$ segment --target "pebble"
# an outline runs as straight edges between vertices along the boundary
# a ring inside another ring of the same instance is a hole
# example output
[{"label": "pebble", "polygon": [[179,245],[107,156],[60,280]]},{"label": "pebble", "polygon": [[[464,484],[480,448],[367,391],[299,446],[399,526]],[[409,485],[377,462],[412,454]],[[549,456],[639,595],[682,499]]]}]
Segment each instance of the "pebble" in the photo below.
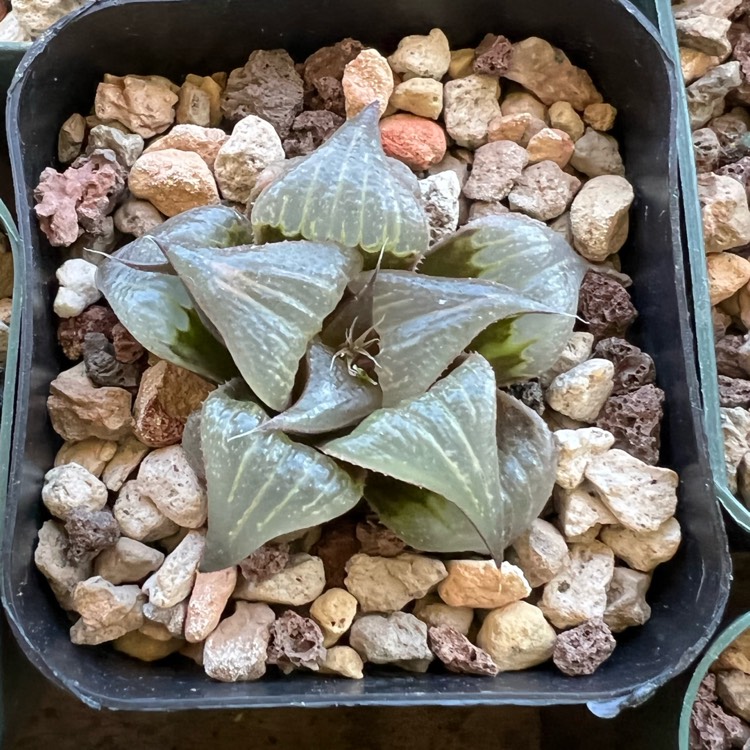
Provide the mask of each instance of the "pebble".
[{"label": "pebble", "polygon": [[356,651],[349,646],[335,646],[327,649],[325,658],[319,662],[319,672],[322,674],[335,674],[352,679],[363,679],[363,663],[362,659]]},{"label": "pebble", "polygon": [[546,617],[556,628],[565,628],[577,626],[590,619],[603,616],[606,608],[608,587],[613,576],[614,566],[614,555],[611,549],[597,540],[586,544],[573,544],[570,548],[571,559],[569,565],[560,571],[545,587],[539,606]]},{"label": "pebble", "polygon": [[53,308],[56,315],[61,318],[70,318],[79,315],[90,305],[96,302],[101,298],[101,294],[96,285],[95,278],[97,266],[87,261],[78,258],[67,260],[57,268],[56,277],[60,286],[55,298]]},{"label": "pebble", "polygon": [[616,646],[616,642],[609,628],[601,617],[597,617],[558,635],[555,644],[553,655],[553,662],[563,673],[569,676],[592,675],[612,654]]},{"label": "pebble", "polygon": [[596,262],[603,261],[610,255],[619,251],[627,239],[629,227],[629,211],[634,199],[634,191],[629,182],[622,177],[615,175],[602,175],[589,180],[573,199],[570,215],[575,249],[586,259]]},{"label": "pebble", "polygon": [[447,625],[429,627],[428,632],[429,645],[432,651],[448,670],[454,673],[495,676],[499,670],[489,654],[476,646],[464,635]]},{"label": "pebble", "polygon": [[717,56],[712,56],[691,48],[680,46],[679,48],[681,71],[683,76],[684,84],[687,86],[704,76],[710,70],[720,64],[721,60]]},{"label": "pebble", "polygon": [[138,541],[125,537],[120,537],[114,545],[101,552],[95,562],[94,573],[115,585],[126,583],[138,583],[161,566],[164,560],[164,554],[160,551]]},{"label": "pebble", "polygon": [[715,690],[716,680],[716,675],[708,673],[700,683],[696,700],[692,708],[690,726],[690,732],[694,739],[694,747],[718,748],[743,747],[746,742],[748,734],[747,727],[739,718],[725,712],[719,703]]},{"label": "pebble", "polygon": [[502,77],[509,67],[512,50],[512,43],[504,36],[492,34],[487,34],[476,48],[473,63],[473,69],[475,73],[493,76],[498,78]]},{"label": "pebble", "polygon": [[543,161],[526,168],[508,196],[509,205],[512,211],[520,211],[540,221],[548,221],[557,217],[566,211],[581,184],[577,178],[562,171],[558,165],[551,161]]},{"label": "pebble", "polygon": [[116,453],[118,446],[116,442],[92,437],[78,442],[65,442],[56,455],[54,462],[55,467],[73,463],[82,466],[96,477],[100,478],[106,466]]},{"label": "pebble", "polygon": [[237,582],[237,567],[231,567],[216,571],[205,573],[199,572],[196,576],[194,585],[189,599],[184,626],[184,637],[189,642],[200,642],[207,638],[214,630],[218,624]]},{"label": "pebble", "polygon": [[711,172],[718,168],[721,155],[721,145],[715,132],[709,128],[702,128],[692,132],[692,138],[697,172],[702,173]]},{"label": "pebble", "polygon": [[289,561],[289,544],[263,545],[241,561],[239,565],[240,572],[247,581],[256,582],[269,578],[285,569]]},{"label": "pebble", "polygon": [[502,608],[493,610],[487,614],[477,636],[477,645],[489,654],[500,671],[517,671],[533,667],[543,663],[552,657],[556,634],[539,608],[526,602],[515,602]]},{"label": "pebble", "polygon": [[590,104],[601,102],[602,98],[587,72],[573,65],[563,51],[537,37],[531,37],[513,45],[513,50],[509,68],[503,76],[520,84],[537,96],[545,104],[550,105],[561,100],[568,101],[577,111],[582,111]]},{"label": "pebble", "polygon": [[323,592],[326,582],[323,561],[319,558],[302,552],[291,556],[286,568],[271,576],[259,581],[240,579],[234,594],[235,598],[252,601],[291,606],[300,606],[312,602]]},{"label": "pebble", "polygon": [[290,135],[282,142],[285,153],[288,158],[307,155],[311,153],[326,141],[343,123],[344,119],[337,114],[324,110],[303,112],[295,118]]},{"label": "pebble", "polygon": [[188,599],[168,608],[163,608],[157,607],[149,602],[146,602],[143,607],[144,617],[146,621],[163,626],[172,637],[182,639],[184,635],[184,625],[187,613]]},{"label": "pebble", "polygon": [[692,130],[703,127],[713,118],[721,114],[725,108],[725,96],[742,83],[742,76],[739,62],[733,61],[715,66],[703,76],[687,87],[687,100],[691,126]]},{"label": "pebble", "polygon": [[554,499],[556,509],[561,530],[567,539],[578,538],[593,528],[605,524],[617,524],[617,519],[602,502],[597,492],[590,483],[585,481],[572,489],[555,488]]},{"label": "pebble", "polygon": [[100,333],[89,333],[84,337],[83,358],[86,374],[93,384],[98,387],[111,386],[126,388],[133,388],[137,386],[140,373],[138,364],[125,364],[116,360],[114,348],[105,335]]},{"label": "pebble", "polygon": [[732,52],[732,47],[727,37],[727,33],[733,23],[727,18],[721,18],[706,14],[698,14],[683,18],[678,10],[675,14],[675,21],[678,43],[683,46],[694,48],[708,55],[726,58]]},{"label": "pebble", "polygon": [[671,559],[676,552],[681,542],[681,530],[678,521],[674,518],[670,518],[654,531],[642,532],[636,532],[621,526],[610,526],[601,530],[600,539],[612,549],[616,556],[624,561],[627,565],[636,570],[649,573],[659,565]]},{"label": "pebble", "polygon": [[91,511],[80,509],[73,509],[67,516],[65,524],[65,530],[68,536],[68,557],[74,562],[79,562],[85,560],[91,560],[102,551],[112,547],[120,536],[120,531],[112,512],[108,509],[96,511]]},{"label": "pebble", "polygon": [[435,28],[430,31],[429,35],[413,35],[405,37],[400,41],[396,50],[388,59],[392,69],[406,78],[420,77],[441,80],[448,71],[451,60],[450,49],[448,39],[440,29]]},{"label": "pebble", "polygon": [[723,704],[727,709],[740,718],[746,721],[750,721],[750,676],[739,670],[733,670],[716,673],[716,685],[717,693]]},{"label": "pebble", "polygon": [[517,91],[507,94],[503,99],[501,105],[501,111],[504,116],[511,116],[521,114],[529,115],[542,122],[546,125],[548,121],[548,110],[546,106],[530,93],[522,91]]},{"label": "pebble", "polygon": [[150,451],[133,436],[129,436],[121,443],[117,447],[116,451],[102,472],[101,478],[108,490],[115,492],[119,491],[132,472],[137,468],[144,456]]},{"label": "pebble", "polygon": [[73,318],[59,320],[57,338],[63,352],[68,359],[76,360],[81,359],[85,334],[92,332],[101,332],[108,336],[112,335],[113,326],[117,323],[117,319],[111,310],[100,305],[92,305],[79,315]]},{"label": "pebble", "polygon": [[593,423],[613,389],[614,366],[609,360],[595,358],[586,361],[555,377],[547,389],[546,398],[550,407],[561,414],[582,422]]},{"label": "pebble", "polygon": [[176,639],[156,639],[136,630],[128,633],[114,640],[113,645],[115,650],[148,663],[163,659],[179,650],[183,645],[183,641]]},{"label": "pebble", "polygon": [[78,583],[92,577],[92,564],[90,560],[83,560],[79,562],[72,561],[68,555],[68,540],[61,524],[54,520],[47,520],[41,527],[38,534],[39,540],[34,553],[34,561],[36,566],[49,582],[51,588],[61,607],[66,610],[74,609],[72,594]]},{"label": "pebble", "polygon": [[530,138],[527,148],[530,163],[534,164],[543,161],[552,161],[562,168],[566,166],[574,151],[575,146],[568,134],[561,130],[550,128],[544,128]]},{"label": "pebble", "polygon": [[207,515],[207,501],[205,491],[189,463],[184,450],[179,444],[151,451],[142,461],[139,468],[137,480],[140,493],[149,500],[168,518],[180,526],[193,529],[199,528],[205,523]]},{"label": "pebble", "polygon": [[650,619],[651,609],[645,598],[651,582],[651,575],[634,571],[624,567],[616,566],[613,575],[607,594],[607,603],[604,615],[604,620],[613,633],[621,632],[629,627],[643,625]]},{"label": "pebble", "polygon": [[511,141],[495,141],[482,146],[476,150],[471,173],[463,189],[464,195],[473,200],[492,202],[500,201],[507,197],[518,180],[529,161],[529,155],[525,149]]},{"label": "pebble", "polygon": [[165,361],[161,361],[147,369],[143,374],[134,406],[134,431],[137,438],[144,444],[150,447],[165,447],[181,441],[185,424],[189,415],[200,407],[215,386],[194,373]]},{"label": "pebble", "polygon": [[174,606],[186,598],[192,590],[198,567],[202,558],[205,546],[205,536],[203,531],[191,530],[165,559],[162,565],[143,585],[142,590],[148,597],[150,603],[158,607],[166,608]]},{"label": "pebble", "polygon": [[237,602],[235,613],[223,620],[206,640],[203,655],[203,666],[207,675],[223,682],[231,682],[255,680],[263,676],[266,671],[266,654],[270,638],[270,628],[275,619],[273,611],[265,604]]},{"label": "pebble", "polygon": [[583,482],[585,469],[591,457],[605,452],[611,448],[614,443],[614,437],[611,433],[596,427],[590,427],[573,430],[559,430],[554,433],[554,438],[558,448],[558,461],[556,473],[556,484],[565,489],[573,489]]},{"label": "pebble", "polygon": [[73,594],[73,608],[82,616],[70,630],[71,641],[78,645],[94,645],[113,640],[141,627],[144,621],[143,612],[144,597],[139,587],[134,585],[115,586],[97,575],[77,584]]},{"label": "pebble", "polygon": [[621,282],[602,273],[587,271],[579,292],[578,315],[588,323],[589,332],[597,339],[624,335],[627,330],[637,317],[637,312],[627,291]]},{"label": "pebble", "polygon": [[213,172],[216,158],[221,148],[230,137],[221,128],[209,127],[203,127],[193,124],[177,124],[169,132],[150,143],[144,153],[151,153],[164,150],[171,149],[195,153],[203,159],[209,169]]},{"label": "pebble", "polygon": [[470,221],[488,216],[496,216],[509,213],[509,208],[500,202],[491,202],[475,201],[471,203],[469,211],[468,220]]},{"label": "pebble", "polygon": [[745,630],[728,646],[724,649],[716,661],[716,669],[736,669],[750,675],[750,630]]},{"label": "pebble", "polygon": [[574,152],[570,159],[570,164],[573,168],[591,178],[606,175],[624,176],[625,170],[619,150],[618,142],[611,136],[599,132],[588,126],[583,136],[576,141]]},{"label": "pebble", "polygon": [[310,615],[318,624],[321,628],[324,636],[323,645],[327,647],[333,646],[350,627],[357,611],[357,599],[351,594],[342,588],[331,588],[319,596],[310,606]]},{"label": "pebble", "polygon": [[222,110],[225,117],[232,122],[241,121],[249,116],[256,116],[271,125],[281,140],[287,136],[295,118],[303,109],[304,91],[304,84],[289,54],[283,48],[272,50],[257,50],[252,53],[243,67],[234,70],[230,73],[222,98]]},{"label": "pebble", "polygon": [[176,123],[181,124],[188,124],[202,126],[208,126],[211,120],[211,100],[208,93],[192,83],[186,81],[180,88],[178,95],[178,102],[176,110]]},{"label": "pebble", "polygon": [[53,516],[66,520],[74,510],[99,511],[106,505],[108,495],[105,485],[95,476],[82,466],[76,463],[70,463],[50,469],[45,475],[42,491],[42,501]]},{"label": "pebble", "polygon": [[447,144],[445,133],[440,125],[429,119],[410,114],[396,114],[384,118],[380,125],[382,145],[386,155],[397,159],[416,171],[421,172],[440,162],[446,154]]},{"label": "pebble", "polygon": [[134,165],[129,177],[129,187],[135,197],[149,200],[164,216],[171,217],[193,208],[220,203],[218,189],[211,172],[202,158],[196,153],[174,149],[166,149],[143,154]]},{"label": "pebble", "polygon": [[229,139],[222,145],[215,159],[214,171],[221,194],[225,199],[245,204],[249,199],[258,177],[272,162],[284,160],[285,156],[281,140],[271,125],[256,115],[248,115],[236,124]]},{"label": "pebble", "polygon": [[473,73],[473,65],[475,57],[475,48],[463,48],[462,49],[454,50],[450,53],[451,60],[448,71],[448,76],[451,80],[465,77]]},{"label": "pebble", "polygon": [[609,104],[605,103],[595,103],[586,107],[583,114],[583,118],[586,124],[598,131],[602,132],[609,131],[614,125],[617,112],[616,108]]},{"label": "pebble", "polygon": [[738,488],[737,481],[737,470],[745,455],[750,449],[748,442],[750,431],[750,414],[744,409],[736,407],[734,408],[720,408],[720,416],[724,448],[724,453],[728,487],[732,493],[736,493]]},{"label": "pebble", "polygon": [[432,593],[416,601],[412,613],[429,626],[438,626],[445,625],[468,637],[474,618],[474,610],[468,607],[454,607],[442,602],[437,594]]},{"label": "pebble", "polygon": [[583,136],[585,129],[584,122],[569,102],[565,101],[556,101],[550,105],[548,112],[551,126],[556,129],[566,132],[574,143]]},{"label": "pebble", "polygon": [[362,51],[350,62],[345,67],[342,79],[342,84],[345,102],[346,118],[352,118],[373,102],[378,102],[381,118],[386,112],[390,98],[394,90],[394,77],[387,60],[376,49],[367,49]]},{"label": "pebble", "polygon": [[598,492],[606,505],[623,525],[636,532],[655,531],[675,513],[677,499],[676,491],[679,480],[677,474],[669,469],[651,466],[619,449],[612,449],[606,453],[593,458],[586,467],[585,475]]},{"label": "pebble", "polygon": [[[222,118],[221,103],[222,94],[227,82],[226,74],[217,74],[217,80],[209,76],[200,76],[193,74],[188,74],[179,94],[181,100],[177,111],[177,122],[180,123],[180,116],[190,113],[189,105],[194,94],[192,87],[199,89],[208,99],[208,108],[209,112],[207,125],[212,128],[217,128],[221,123]],[[202,115],[204,111],[204,105],[200,105]],[[181,114],[180,103],[184,106]],[[223,82],[218,78],[223,76]],[[186,90],[188,86],[192,88]]]},{"label": "pebble", "polygon": [[114,214],[114,224],[118,231],[138,237],[150,232],[165,221],[165,217],[148,201],[136,199],[131,197],[119,206]]},{"label": "pebble", "polygon": [[569,554],[565,540],[558,530],[550,523],[538,517],[532,523],[531,528],[514,541],[509,556],[509,560],[519,567],[528,583],[532,589],[547,583],[564,567],[569,563]]},{"label": "pebble", "polygon": [[493,560],[450,560],[445,563],[449,575],[438,585],[438,592],[442,600],[449,606],[491,609],[499,608],[518,600],[523,599],[531,593],[531,589],[520,568],[504,560],[499,569]]},{"label": "pebble", "polygon": [[277,665],[284,674],[289,674],[296,668],[309,669],[317,672],[319,668],[319,662],[325,659],[326,651],[323,645],[323,634],[317,623],[313,620],[302,616],[291,610],[286,610],[271,626],[271,639],[267,654],[267,663]]},{"label": "pebble", "polygon": [[461,193],[461,184],[455,171],[447,170],[435,174],[431,174],[419,181],[419,186],[422,203],[430,225],[430,243],[433,244],[450,235],[457,229],[460,212],[459,198]]},{"label": "pebble", "polygon": [[173,534],[178,530],[178,526],[164,515],[149,499],[142,495],[137,481],[128,481],[123,484],[114,505],[113,511],[124,536],[143,542],[153,542],[167,537]]},{"label": "pebble", "polygon": [[539,382],[545,388],[559,375],[586,361],[591,355],[594,342],[594,337],[591,333],[585,332],[574,332],[571,335],[557,361],[549,370],[539,376]]},{"label": "pebble", "polygon": [[448,134],[459,145],[473,150],[487,143],[489,124],[502,113],[499,104],[500,86],[497,79],[487,76],[472,74],[463,78],[447,82],[444,86],[444,118]]},{"label": "pebble", "polygon": [[390,105],[395,108],[418,116],[436,120],[442,112],[443,104],[443,84],[432,78],[420,78],[416,77],[404,81],[396,86],[390,98]]},{"label": "pebble", "polygon": [[424,556],[410,553],[404,553],[392,558],[356,554],[346,564],[347,575],[344,581],[347,590],[357,598],[363,612],[393,612],[401,609],[412,600],[421,598],[434,589],[448,574],[445,566],[441,561]]},{"label": "pebble", "polygon": [[86,153],[89,154],[97,149],[110,149],[115,155],[119,163],[127,169],[131,169],[143,151],[144,147],[144,139],[136,133],[123,133],[119,128],[101,124],[91,129],[88,136]]},{"label": "pebble", "polygon": [[534,136],[546,127],[544,121],[528,113],[522,112],[514,114],[497,116],[491,120],[488,127],[487,138],[489,142],[498,141],[511,141],[525,148]]},{"label": "pebble", "polygon": [[98,85],[95,101],[95,113],[100,120],[106,122],[114,120],[122,124],[145,139],[166,131],[173,123],[175,118],[175,106],[179,100],[170,82],[158,76],[146,77],[131,75],[125,77],[105,76],[105,81]]},{"label": "pebble", "polygon": [[68,164],[73,161],[80,155],[85,138],[86,124],[85,118],[79,114],[73,114],[62,124],[58,137],[58,161],[63,164]]},{"label": "pebble", "polygon": [[715,305],[731,296],[750,281],[750,262],[738,255],[727,252],[717,252],[707,256],[707,263],[709,290],[711,304]]},{"label": "pebble", "polygon": [[366,615],[356,620],[352,626],[349,636],[350,645],[360,654],[364,661],[376,664],[390,664],[412,672],[426,672],[434,657],[427,644],[428,626],[413,615],[398,611],[387,616],[379,615]]},{"label": "pebble", "polygon": [[704,240],[707,254],[714,253],[742,246],[750,242],[750,212],[745,191],[741,184],[729,176],[710,174],[698,175],[698,194],[701,205]]},{"label": "pebble", "polygon": [[737,407],[750,408],[750,382],[744,379],[732,378],[721,375],[718,378],[720,406],[725,407]]},{"label": "pebble", "polygon": [[330,111],[342,117],[345,115],[344,95],[341,82],[346,64],[352,61],[363,49],[363,45],[358,41],[350,38],[346,38],[333,45],[321,48],[308,57],[303,66],[303,77],[307,89],[312,92],[311,103],[312,109]]},{"label": "pebble", "polygon": [[633,391],[654,382],[655,376],[655,368],[653,360],[648,354],[623,339],[615,337],[600,340],[594,349],[594,356],[610,360],[615,365],[615,370],[613,396]]}]

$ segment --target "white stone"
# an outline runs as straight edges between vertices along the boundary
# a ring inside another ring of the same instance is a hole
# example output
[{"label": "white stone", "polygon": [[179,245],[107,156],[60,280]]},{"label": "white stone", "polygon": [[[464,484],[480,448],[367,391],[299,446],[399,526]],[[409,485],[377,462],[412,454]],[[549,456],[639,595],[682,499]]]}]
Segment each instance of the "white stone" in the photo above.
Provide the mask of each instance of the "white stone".
[{"label": "white stone", "polygon": [[728,18],[720,18],[705,14],[696,14],[686,18],[680,17],[678,12],[675,16],[675,24],[678,41],[680,45],[692,48],[709,55],[725,58],[731,53],[732,47],[727,35],[732,23]]},{"label": "white stone", "polygon": [[102,472],[102,480],[110,491],[116,492],[120,490],[130,475],[138,466],[150,449],[133,436],[131,435],[119,444],[115,453]]},{"label": "white stone", "polygon": [[614,443],[614,436],[607,431],[596,427],[589,427],[576,430],[557,430],[553,435],[558,448],[558,461],[556,473],[556,484],[565,489],[572,489],[578,486],[583,481],[585,469],[592,456],[606,452]]},{"label": "white stone", "polygon": [[608,360],[595,358],[586,361],[559,375],[552,380],[546,393],[546,400],[550,407],[564,415],[581,422],[594,423],[603,405],[613,390],[614,364]]},{"label": "white stone", "polygon": [[377,664],[392,664],[408,671],[425,673],[434,657],[427,644],[428,629],[426,624],[412,615],[398,611],[386,616],[374,614],[364,616],[355,621],[351,629],[349,637],[350,644],[361,656],[365,661]]},{"label": "white stone", "polygon": [[611,526],[603,529],[600,534],[600,539],[611,548],[617,557],[621,559],[632,568],[644,572],[651,572],[659,565],[671,559],[677,551],[681,541],[681,530],[678,521],[674,518],[670,518],[654,531],[636,532],[621,526]]},{"label": "white stone", "polygon": [[712,68],[709,72],[687,87],[687,99],[692,131],[703,127],[714,117],[722,114],[725,108],[725,98],[727,94],[741,85],[743,80],[739,61],[731,61]]},{"label": "white stone", "polygon": [[205,547],[205,532],[192,530],[184,538],[165,559],[161,567],[142,585],[143,592],[148,595],[150,603],[158,607],[166,608],[174,606],[186,598],[190,593],[194,583],[197,570],[202,558]]},{"label": "white stone", "polygon": [[108,494],[104,484],[85,468],[74,462],[50,469],[45,476],[42,492],[42,500],[49,511],[55,516],[65,520],[73,510],[96,511],[100,510],[106,505]]},{"label": "white stone", "polygon": [[18,21],[19,25],[24,31],[27,36],[23,41],[34,39],[64,16],[82,6],[86,0],[13,0],[13,11]]},{"label": "white stone", "polygon": [[562,569],[545,587],[539,606],[548,620],[557,628],[567,628],[577,626],[588,620],[603,616],[607,602],[607,591],[614,572],[614,555],[611,549],[602,543],[595,541],[588,544],[573,544],[570,549],[571,559],[569,565]]},{"label": "white stone", "polygon": [[161,566],[164,560],[164,554],[158,550],[135,540],[125,537],[120,537],[114,545],[102,551],[95,560],[95,573],[115,585],[126,583],[137,583],[156,570]]},{"label": "white stone", "polygon": [[151,542],[166,538],[177,532],[179,527],[169,519],[147,498],[142,495],[137,481],[131,480],[123,485],[114,504],[113,512],[123,535],[135,540],[143,542]]},{"label": "white stone", "polygon": [[0,22],[0,42],[28,42],[32,39],[31,34],[25,28],[20,25],[17,16],[11,9]]},{"label": "white stone", "polygon": [[435,28],[430,31],[429,35],[413,35],[405,37],[399,42],[397,49],[388,59],[389,64],[395,72],[403,75],[406,79],[415,77],[432,78],[439,82],[447,72],[451,61],[450,48],[447,36],[439,29]]},{"label": "white stone", "polygon": [[623,525],[635,531],[655,531],[676,512],[678,476],[673,470],[649,465],[620,449],[612,449],[606,453],[595,457],[587,465],[585,475],[597,491],[605,504]]},{"label": "white stone", "polygon": [[568,541],[577,540],[593,528],[599,529],[602,524],[614,524],[618,523],[617,519],[602,501],[599,494],[589,482],[584,481],[573,489],[556,488],[554,492],[554,501],[561,530]]},{"label": "white stone", "polygon": [[569,554],[565,540],[558,530],[550,523],[539,518],[534,520],[529,530],[514,541],[509,556],[509,561],[514,563],[521,569],[530,587],[535,588],[548,582],[569,562]]},{"label": "white stone", "polygon": [[707,253],[716,253],[742,246],[750,242],[750,210],[745,189],[741,183],[730,176],[705,173],[698,176],[698,195],[701,206],[701,210],[705,248]]},{"label": "white stone", "polygon": [[256,115],[249,115],[236,123],[228,140],[222,146],[217,155],[214,167],[215,177],[222,195],[226,199],[246,204],[261,172],[273,162],[283,160],[285,155],[280,138],[271,124]]},{"label": "white stone", "polygon": [[127,633],[140,628],[143,624],[143,606],[145,599],[139,587],[134,585],[115,586],[98,575],[78,584],[73,593],[73,608],[81,615],[81,619],[72,626],[70,633],[72,642],[81,645],[95,645],[116,639]]},{"label": "white stone", "polygon": [[461,186],[459,179],[454,171],[448,170],[436,174],[430,175],[423,179],[419,180],[419,185],[422,203],[430,225],[430,242],[433,244],[448,236],[454,232],[458,225],[460,208],[459,201]]},{"label": "white stone", "polygon": [[53,304],[54,311],[57,316],[63,318],[75,317],[90,305],[99,300],[101,295],[96,286],[95,278],[97,265],[78,258],[65,261],[57,270],[56,277],[60,285]]},{"label": "white stone", "polygon": [[447,82],[444,86],[444,116],[447,132],[456,143],[467,148],[475,149],[487,142],[487,136],[490,122],[501,114],[499,101],[500,87],[498,80],[487,76],[474,74]]},{"label": "white stone", "polygon": [[614,568],[613,577],[607,593],[607,603],[604,615],[604,621],[614,633],[620,632],[629,627],[642,625],[650,619],[651,609],[645,598],[652,576],[620,566]]},{"label": "white stone", "polygon": [[235,598],[251,601],[292,606],[300,606],[312,602],[322,593],[325,586],[325,570],[321,559],[304,553],[300,553],[291,556],[285,569],[270,577],[257,582],[241,578],[234,593]]},{"label": "white stone", "polygon": [[623,176],[625,172],[624,165],[619,150],[619,146],[614,137],[599,132],[590,127],[585,130],[584,135],[575,142],[575,149],[569,163],[575,169],[592,178],[603,175],[616,175]]},{"label": "white stone", "polygon": [[564,349],[557,361],[549,370],[541,374],[539,378],[541,385],[546,389],[556,376],[568,371],[574,367],[582,363],[590,358],[592,352],[594,341],[594,337],[591,333],[585,332],[574,332],[568,340]]}]

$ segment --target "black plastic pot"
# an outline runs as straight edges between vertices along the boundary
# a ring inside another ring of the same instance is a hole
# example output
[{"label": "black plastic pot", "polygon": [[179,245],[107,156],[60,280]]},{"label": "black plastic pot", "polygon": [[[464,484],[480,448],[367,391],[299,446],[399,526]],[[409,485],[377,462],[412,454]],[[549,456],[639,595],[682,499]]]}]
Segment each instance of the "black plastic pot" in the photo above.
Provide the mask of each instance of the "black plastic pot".
[{"label": "black plastic pot", "polygon": [[[703,427],[683,269],[674,124],[675,80],[656,32],[632,5],[614,0],[505,0],[423,0],[374,2],[278,0],[139,0],[102,0],[68,17],[28,51],[10,91],[8,122],[20,228],[24,240],[26,289],[18,393],[18,413],[27,417],[16,422],[6,529],[2,551],[4,604],[13,629],[29,659],[51,679],[91,705],[130,709],[366,704],[541,704],[588,703],[594,712],[605,717],[642,700],[695,659],[718,624],[728,593],[730,565],[722,520],[714,498]],[[88,111],[103,73],[157,73],[177,79],[189,72],[205,74],[242,65],[252,49],[284,47],[299,61],[318,48],[348,35],[388,51],[407,33],[426,33],[431,27],[442,27],[456,48],[476,44],[488,30],[517,39],[537,34],[562,48],[591,73],[608,100],[618,108],[619,133],[628,175],[636,190],[630,238],[622,254],[624,270],[635,278],[633,297],[641,315],[634,332],[637,343],[655,357],[659,384],[667,393],[662,460],[681,474],[679,513],[685,539],[677,558],[657,571],[649,596],[654,615],[648,624],[623,635],[612,658],[593,676],[572,680],[548,667],[483,679],[446,674],[413,675],[384,669],[356,683],[294,672],[290,677],[238,684],[213,683],[186,659],[147,665],[102,648],[83,648],[69,644],[68,622],[33,563],[33,547],[44,515],[39,490],[59,444],[45,412],[49,383],[66,364],[57,350],[51,302],[59,253],[47,245],[34,217],[32,192],[42,169],[54,163],[58,127],[73,112]]]}]

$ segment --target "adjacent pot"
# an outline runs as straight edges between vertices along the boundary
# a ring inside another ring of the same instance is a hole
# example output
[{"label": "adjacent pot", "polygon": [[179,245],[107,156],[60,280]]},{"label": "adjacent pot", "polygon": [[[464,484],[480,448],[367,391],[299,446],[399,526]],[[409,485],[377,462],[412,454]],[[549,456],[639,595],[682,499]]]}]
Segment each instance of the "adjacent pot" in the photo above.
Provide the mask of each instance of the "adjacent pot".
[{"label": "adjacent pot", "polygon": [[[11,89],[8,126],[25,256],[19,395],[20,415],[15,428],[6,527],[2,550],[2,596],[12,627],[29,659],[53,681],[95,707],[159,710],[198,708],[361,704],[402,705],[543,704],[588,703],[594,712],[605,717],[643,700],[693,661],[717,626],[727,598],[730,566],[722,519],[714,498],[695,365],[682,256],[674,117],[676,82],[656,32],[631,4],[614,0],[579,0],[573,5],[547,0],[469,0],[461,6],[449,0],[366,3],[325,0],[312,4],[294,0],[220,0],[101,0],[65,18],[27,53]],[[517,39],[537,34],[562,48],[591,72],[607,99],[617,107],[623,154],[636,195],[628,244],[622,253],[625,271],[634,278],[633,299],[640,313],[634,342],[653,356],[666,399],[661,462],[677,471],[682,479],[678,515],[685,541],[675,560],[657,571],[649,596],[654,615],[647,625],[624,637],[612,658],[591,677],[569,678],[546,667],[484,679],[445,674],[413,675],[382,670],[355,684],[296,673],[284,679],[235,684],[212,683],[192,665],[162,663],[158,669],[107,650],[79,648],[70,644],[66,618],[33,565],[33,551],[43,509],[39,498],[43,476],[60,444],[47,419],[46,400],[49,384],[63,365],[57,350],[51,300],[58,257],[39,233],[31,195],[41,169],[53,163],[58,127],[71,113],[87,109],[103,73],[159,74],[176,78],[189,72],[205,74],[242,65],[252,49],[283,47],[298,59],[347,35],[381,48],[393,47],[404,34],[424,33],[434,26],[442,28],[456,47],[474,45],[489,30]]]}]

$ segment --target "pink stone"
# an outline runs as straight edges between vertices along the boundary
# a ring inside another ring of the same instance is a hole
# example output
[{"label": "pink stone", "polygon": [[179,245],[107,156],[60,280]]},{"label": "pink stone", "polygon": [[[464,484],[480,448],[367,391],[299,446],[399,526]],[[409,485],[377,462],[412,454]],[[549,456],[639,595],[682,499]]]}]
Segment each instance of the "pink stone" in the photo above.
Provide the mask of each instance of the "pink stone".
[{"label": "pink stone", "polygon": [[207,638],[217,626],[228,601],[235,587],[237,579],[237,567],[232,567],[209,573],[197,573],[194,586],[189,600],[185,625],[185,637],[188,642],[200,642]]},{"label": "pink stone", "polygon": [[381,138],[386,154],[399,160],[416,171],[423,171],[440,162],[445,155],[447,144],[445,133],[440,125],[428,119],[409,114],[397,114],[381,120]]}]

